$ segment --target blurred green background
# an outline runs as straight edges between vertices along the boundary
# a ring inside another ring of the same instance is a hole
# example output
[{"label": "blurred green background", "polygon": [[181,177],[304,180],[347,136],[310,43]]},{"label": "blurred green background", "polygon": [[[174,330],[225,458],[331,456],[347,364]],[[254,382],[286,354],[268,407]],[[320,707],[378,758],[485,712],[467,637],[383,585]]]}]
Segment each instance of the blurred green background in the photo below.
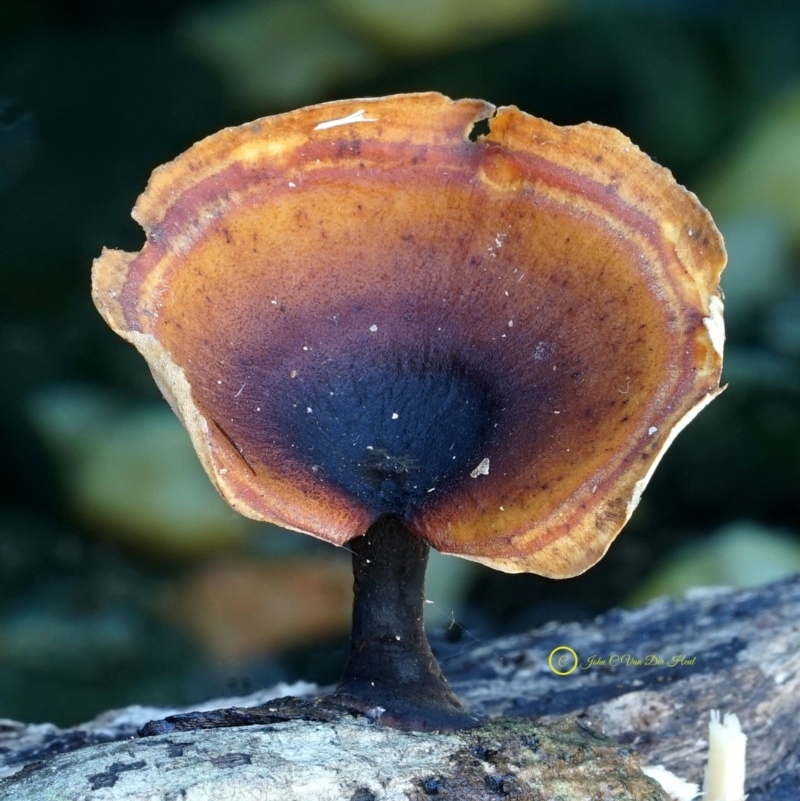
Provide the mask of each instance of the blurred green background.
[{"label": "blurred green background", "polygon": [[724,276],[729,335],[724,378],[731,386],[678,440],[668,453],[628,527],[601,563],[582,577],[563,582],[500,574],[454,558],[438,558],[431,566],[428,625],[446,666],[448,653],[493,636],[554,620],[577,619],[697,584],[748,584],[800,569],[800,3],[703,0],[245,0],[234,2],[89,0],[1,0],[0,5],[0,568],[0,717],[71,724],[126,703],[180,704],[296,678],[333,682],[345,658],[350,584],[348,554],[305,537],[240,520],[218,500],[137,353],[105,327],[89,300],[89,266],[103,245],[137,251],[143,236],[128,214],[152,169],[219,128],[320,100],[433,89],[455,97],[478,96],[565,124],[589,120],[618,127],[702,198],[726,237],[731,262]]}]

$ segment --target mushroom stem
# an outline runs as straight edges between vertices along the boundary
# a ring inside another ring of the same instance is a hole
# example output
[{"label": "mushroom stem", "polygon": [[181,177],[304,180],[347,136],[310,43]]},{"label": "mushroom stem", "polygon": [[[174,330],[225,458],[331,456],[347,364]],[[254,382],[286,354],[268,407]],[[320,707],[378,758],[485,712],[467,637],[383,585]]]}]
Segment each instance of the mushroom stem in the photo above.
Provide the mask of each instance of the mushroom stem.
[{"label": "mushroom stem", "polygon": [[450,690],[426,638],[423,619],[424,583],[429,547],[423,539],[413,534],[399,518],[387,515],[379,518],[365,534],[349,542],[353,555],[354,599],[350,657],[335,696],[340,700],[377,718],[383,723],[406,730],[450,730],[478,725],[478,719],[468,714],[455,694]]}]

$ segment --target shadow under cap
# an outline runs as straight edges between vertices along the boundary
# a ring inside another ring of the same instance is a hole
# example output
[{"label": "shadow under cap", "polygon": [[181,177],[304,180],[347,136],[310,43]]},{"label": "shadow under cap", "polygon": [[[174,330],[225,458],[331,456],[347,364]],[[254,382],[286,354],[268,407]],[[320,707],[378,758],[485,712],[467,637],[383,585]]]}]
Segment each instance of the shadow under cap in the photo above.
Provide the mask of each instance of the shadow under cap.
[{"label": "shadow under cap", "polygon": [[[148,236],[139,254],[106,249],[93,268],[93,297],[108,324],[144,354],[161,389],[183,421],[208,474],[227,501],[241,513],[343,544],[388,515],[439,549],[505,570],[564,578],[582,572],[600,559],[630,515],[656,464],[676,433],[719,392],[723,334],[718,283],[726,259],[721,237],[698,200],[617,131],[590,124],[561,128],[515,109],[427,93],[321,104],[221,131],[154,172],[133,213]],[[486,120],[488,134],[473,134],[476,123]]]}]

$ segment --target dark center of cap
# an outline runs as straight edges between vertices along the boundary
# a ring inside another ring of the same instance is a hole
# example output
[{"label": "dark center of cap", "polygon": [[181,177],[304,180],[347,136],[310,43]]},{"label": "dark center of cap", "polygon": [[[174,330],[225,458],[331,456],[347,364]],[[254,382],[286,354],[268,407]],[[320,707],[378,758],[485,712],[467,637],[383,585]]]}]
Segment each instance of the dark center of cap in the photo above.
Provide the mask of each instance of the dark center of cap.
[{"label": "dark center of cap", "polygon": [[387,358],[370,352],[355,362],[352,354],[343,354],[323,364],[308,380],[287,382],[277,409],[284,440],[298,458],[324,479],[359,499],[363,505],[376,514],[392,513],[403,517],[443,485],[469,479],[470,471],[479,463],[495,427],[498,406],[479,371],[450,358],[402,353]]}]

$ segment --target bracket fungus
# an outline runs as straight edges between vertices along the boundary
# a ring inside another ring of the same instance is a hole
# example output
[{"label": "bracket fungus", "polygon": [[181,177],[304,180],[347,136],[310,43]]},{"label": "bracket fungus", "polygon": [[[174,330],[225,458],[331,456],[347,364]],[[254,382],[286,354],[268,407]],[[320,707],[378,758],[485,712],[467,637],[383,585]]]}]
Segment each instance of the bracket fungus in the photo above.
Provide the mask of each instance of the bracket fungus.
[{"label": "bracket fungus", "polygon": [[351,655],[337,697],[364,709],[380,709],[380,720],[405,728],[447,728],[474,724],[442,677],[422,631],[423,578],[429,546],[506,571],[562,578],[580,574],[599,560],[630,516],[659,459],[678,432],[718,394],[724,336],[719,278],[726,259],[721,236],[696,198],[616,130],[589,124],[561,128],[516,109],[427,93],[332,102],[262,119],[212,135],[154,172],[133,213],[148,237],[138,254],[106,249],[93,266],[93,298],[108,325],[142,352],[162,392],[185,425],[209,478],[232,507],[247,516],[304,532],[353,550],[355,591]]}]

